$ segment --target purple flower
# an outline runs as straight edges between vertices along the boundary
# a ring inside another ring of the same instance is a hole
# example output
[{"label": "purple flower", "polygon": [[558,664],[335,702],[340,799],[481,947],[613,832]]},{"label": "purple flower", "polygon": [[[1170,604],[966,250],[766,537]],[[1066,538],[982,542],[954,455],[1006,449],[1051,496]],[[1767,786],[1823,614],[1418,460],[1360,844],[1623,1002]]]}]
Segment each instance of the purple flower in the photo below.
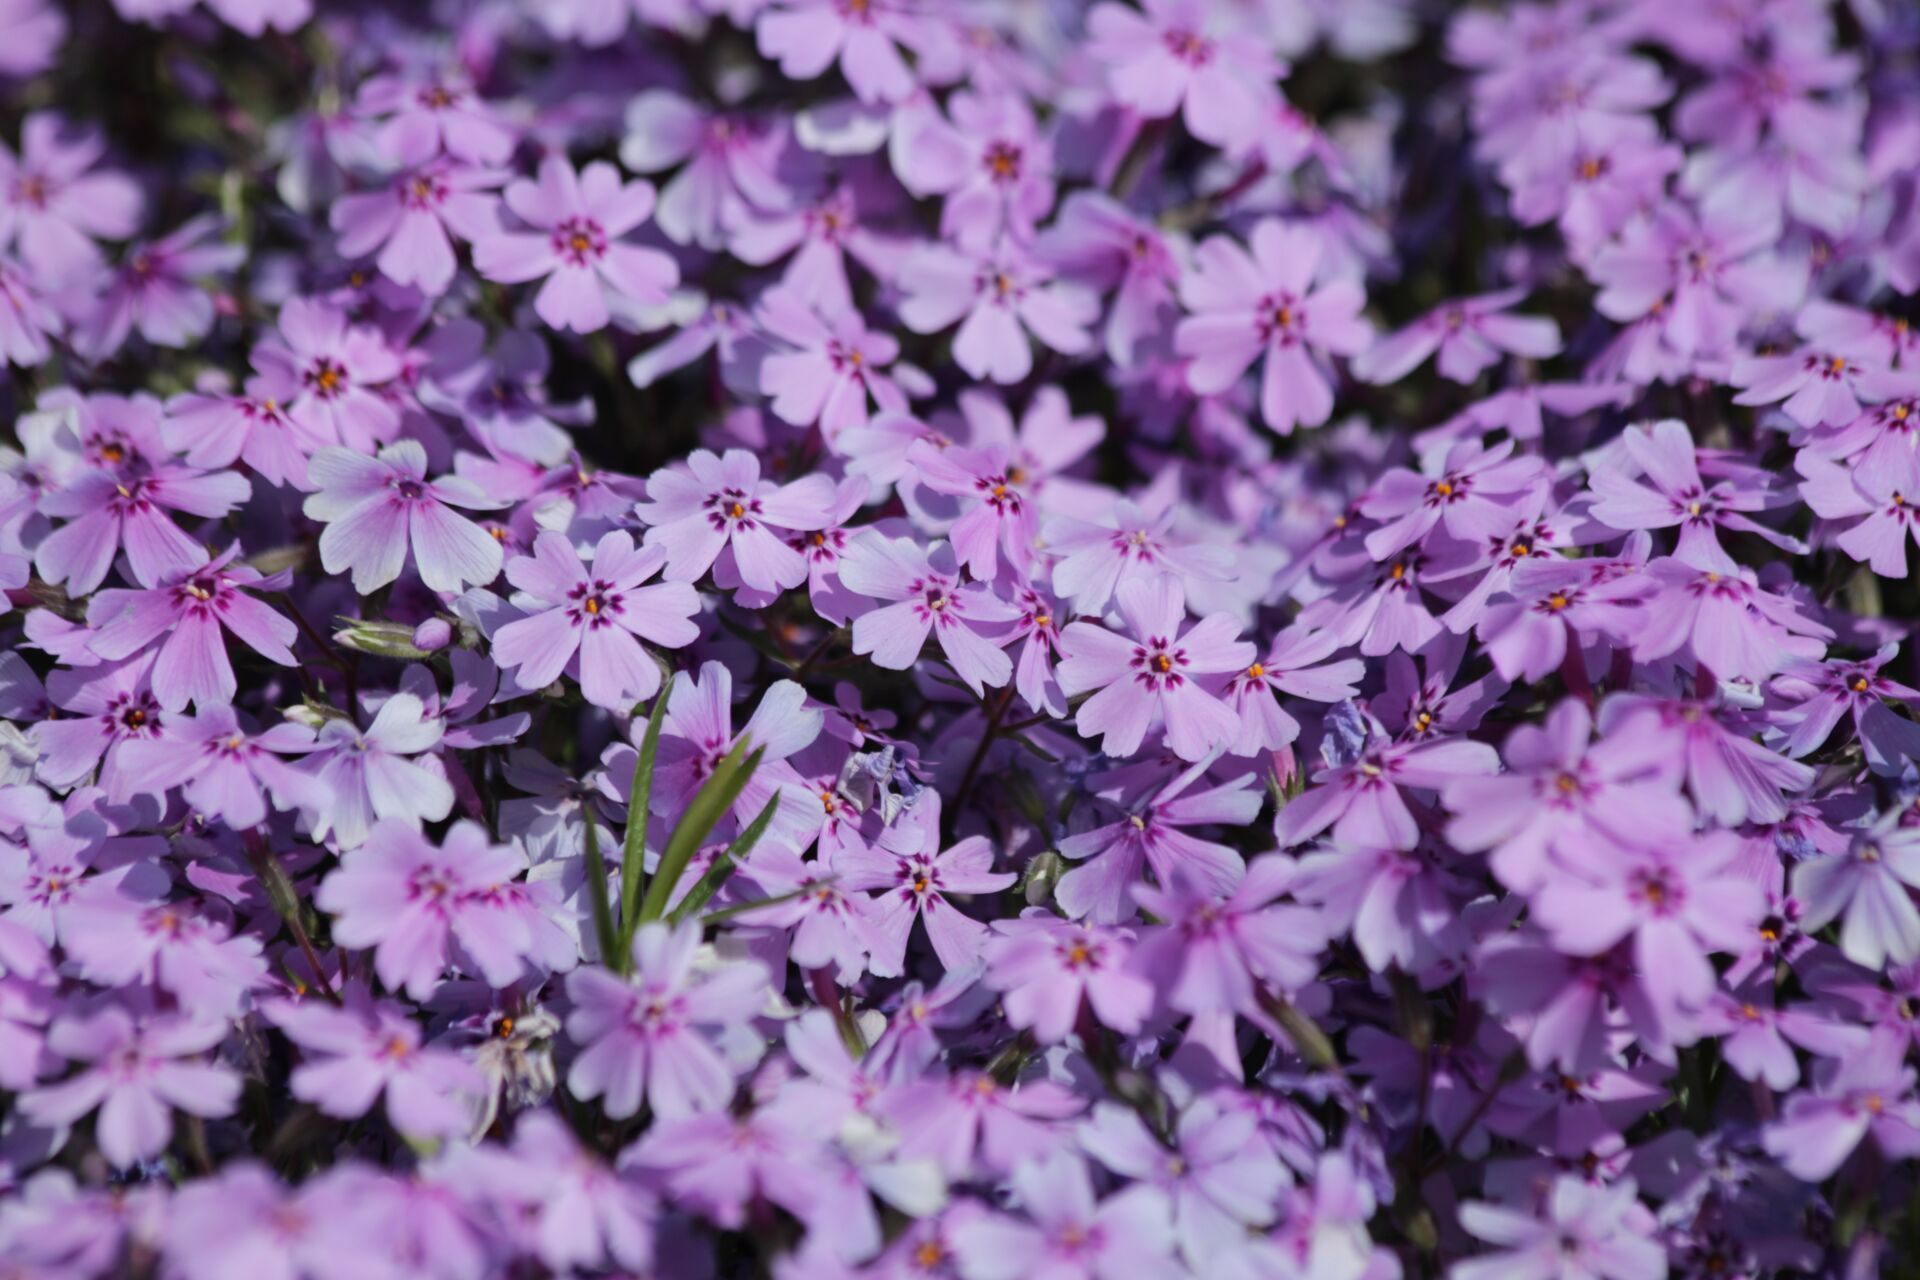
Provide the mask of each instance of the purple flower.
[{"label": "purple flower", "polygon": [[1239,717],[1195,677],[1248,669],[1257,652],[1252,644],[1235,638],[1241,628],[1228,614],[1214,614],[1183,630],[1185,595],[1176,581],[1162,578],[1129,580],[1117,591],[1119,608],[1133,638],[1084,622],[1074,622],[1061,635],[1064,658],[1057,671],[1061,686],[1069,696],[1097,690],[1080,708],[1075,723],[1083,737],[1102,736],[1102,751],[1117,758],[1133,754],[1154,724],[1164,725],[1168,747],[1183,760],[1195,760],[1228,746],[1239,734]]},{"label": "purple flower", "polygon": [[1897,644],[1888,643],[1867,660],[1791,661],[1770,682],[1771,691],[1791,699],[1794,705],[1773,714],[1773,722],[1786,732],[1780,748],[1791,758],[1802,758],[1823,745],[1844,716],[1848,716],[1871,769],[1880,774],[1898,774],[1908,758],[1920,758],[1920,726],[1888,709],[1886,699],[1912,706],[1920,703],[1920,691],[1879,674],[1898,652]]},{"label": "purple flower", "polygon": [[339,445],[363,455],[392,440],[400,428],[400,412],[380,391],[403,372],[400,359],[377,330],[349,323],[347,313],[323,301],[292,297],[281,307],[278,324],[279,340],[265,340],[253,350],[254,367],[274,381],[268,397],[278,397],[284,387],[296,388],[288,402],[270,407],[283,408],[303,439],[319,445]]},{"label": "purple flower", "polygon": [[1920,1154],[1920,1100],[1914,1097],[1915,1069],[1905,1064],[1905,1046],[1897,1039],[1876,1036],[1864,1050],[1826,1063],[1814,1090],[1799,1092],[1788,1098],[1778,1119],[1767,1127],[1762,1137],[1765,1148],[1795,1177],[1807,1182],[1820,1182],[1831,1176],[1869,1134],[1881,1150],[1894,1161],[1907,1161]]},{"label": "purple flower", "polygon": [[1215,824],[1245,827],[1257,814],[1264,800],[1249,774],[1222,785],[1188,794],[1205,773],[1198,765],[1182,772],[1123,818],[1060,839],[1057,849],[1066,858],[1085,861],[1059,878],[1055,897],[1067,917],[1111,925],[1132,917],[1136,910],[1131,890],[1149,866],[1157,883],[1169,884],[1177,873],[1209,894],[1227,895],[1245,874],[1240,857],[1231,848],[1187,834],[1182,827]]},{"label": "purple flower", "polygon": [[1131,1187],[1097,1203],[1085,1163],[1077,1154],[1059,1153],[1021,1165],[1010,1179],[1025,1219],[993,1214],[971,1224],[954,1238],[960,1274],[966,1280],[1016,1280],[1038,1274],[1053,1280],[1174,1280],[1183,1270],[1171,1255],[1175,1240],[1165,1194],[1147,1185]]},{"label": "purple flower", "polygon": [[140,1026],[126,1009],[112,1004],[90,1015],[74,1014],[55,1023],[48,1035],[48,1049],[66,1059],[91,1064],[70,1078],[25,1092],[19,1100],[23,1114],[38,1125],[67,1126],[98,1109],[95,1133],[102,1154],[116,1167],[124,1169],[164,1152],[171,1138],[173,1109],[208,1118],[229,1115],[238,1101],[241,1082],[232,1072],[200,1057],[227,1037],[225,1022],[162,1016]]},{"label": "purple flower", "polygon": [[295,624],[248,594],[246,590],[277,586],[248,565],[236,563],[237,545],[201,568],[166,572],[150,590],[102,590],[89,603],[88,622],[98,631],[88,645],[98,657],[109,660],[125,659],[159,642],[151,675],[154,693],[162,709],[181,712],[192,701],[202,710],[231,703],[238,686],[226,652],[223,628],[268,660],[291,667],[297,662],[289,646],[298,637]]},{"label": "purple flower", "polygon": [[643,181],[622,183],[615,167],[594,161],[578,174],[562,155],[550,155],[542,162],[537,183],[519,179],[505,188],[506,205],[532,232],[499,232],[475,242],[475,268],[488,279],[511,283],[546,280],[533,302],[537,315],[552,327],[586,334],[607,326],[612,302],[641,307],[662,306],[679,279],[678,267],[664,252],[623,242],[623,238],[647,220],[654,210],[654,187]]},{"label": "purple flower", "polygon": [[994,849],[985,837],[971,836],[944,850],[940,849],[940,800],[938,792],[929,791],[880,835],[871,849],[852,849],[836,862],[842,869],[842,886],[851,890],[883,890],[869,912],[873,950],[869,967],[876,976],[895,976],[903,972],[904,955],[915,919],[921,920],[940,963],[947,970],[963,969],[977,961],[988,934],[987,926],[963,914],[946,894],[995,894],[1016,880],[1012,872],[993,872]]},{"label": "purple flower", "polygon": [[1590,510],[1595,519],[1620,530],[1680,527],[1678,557],[1690,564],[1725,572],[1735,571],[1736,564],[1718,543],[1717,528],[1753,533],[1788,551],[1805,551],[1804,544],[1754,521],[1744,514],[1773,504],[1764,474],[1736,473],[1707,487],[1696,464],[1696,451],[1685,424],[1671,418],[1653,424],[1651,430],[1630,426],[1621,442],[1646,483],[1636,481],[1621,468],[1594,471],[1590,484],[1599,499]]},{"label": "purple flower", "polygon": [[569,976],[567,986],[574,1008],[567,1021],[567,1035],[582,1048],[567,1077],[570,1090],[583,1101],[599,1097],[608,1117],[618,1120],[638,1113],[643,1101],[665,1120],[719,1109],[732,1097],[734,1070],[713,1043],[715,1036],[751,1019],[766,1005],[769,995],[765,970],[755,962],[700,962],[700,928],[692,924],[675,929],[656,921],[642,926],[633,939],[634,979],[629,983],[598,967],[582,967]]},{"label": "purple flower", "polygon": [[344,197],[331,208],[330,223],[339,236],[339,252],[351,258],[364,258],[379,250],[377,265],[383,274],[397,283],[416,285],[432,296],[446,292],[459,265],[448,232],[464,241],[477,241],[494,230],[498,198],[487,193],[505,180],[502,174],[442,161],[396,175],[381,190]]},{"label": "purple flower", "polygon": [[1082,190],[1067,197],[1052,225],[1036,240],[1039,253],[1067,273],[1087,276],[1094,287],[1115,289],[1104,331],[1107,356],[1123,368],[1133,366],[1143,345],[1164,332],[1177,312],[1175,293],[1181,269],[1163,232],[1102,193]]},{"label": "purple flower", "polygon": [[1385,560],[1424,540],[1437,525],[1462,543],[1485,543],[1512,528],[1522,496],[1542,487],[1546,471],[1537,458],[1513,456],[1513,441],[1504,441],[1488,449],[1475,440],[1462,440],[1418,473],[1404,468],[1390,469],[1358,503],[1362,515],[1385,522],[1365,538],[1366,551],[1376,560]]},{"label": "purple flower", "polygon": [[1438,790],[1470,776],[1496,774],[1499,761],[1491,746],[1461,738],[1438,738],[1404,742],[1387,742],[1384,727],[1370,720],[1365,744],[1356,760],[1316,773],[1313,787],[1284,805],[1275,819],[1275,835],[1283,848],[1296,846],[1330,828],[1335,841],[1353,847],[1386,847],[1410,850],[1418,843],[1418,826],[1401,788]]},{"label": "purple flower", "polygon": [[762,479],[759,459],[744,449],[729,449],[722,457],[702,448],[689,455],[683,467],[662,468],[647,480],[647,501],[636,504],[635,511],[650,527],[645,536],[646,548],[666,551],[666,578],[677,581],[696,581],[711,567],[748,587],[768,593],[789,589],[807,580],[806,557],[785,542],[783,534],[825,528],[831,521],[834,488],[824,475],[811,475],[783,486]]},{"label": "purple flower", "polygon": [[1801,614],[1793,601],[1760,588],[1751,570],[1729,565],[1725,572],[1692,567],[1675,558],[1649,564],[1646,573],[1658,590],[1645,601],[1641,622],[1634,634],[1636,657],[1645,660],[1667,657],[1686,647],[1698,663],[1720,676],[1761,680],[1773,674],[1792,658],[1818,658],[1832,632]]},{"label": "purple flower", "polygon": [[341,848],[360,846],[376,819],[398,819],[404,826],[445,819],[453,804],[453,793],[442,772],[411,758],[437,747],[445,731],[444,721],[429,714],[417,694],[401,692],[384,699],[369,728],[363,731],[350,719],[328,717],[320,726],[314,746],[303,767],[325,790],[329,799],[315,810],[312,834],[317,841],[331,834]]},{"label": "purple flower", "polygon": [[[680,172],[661,189],[655,218],[663,234],[676,244],[692,244],[712,251],[730,243],[728,235],[743,236],[752,210],[785,211],[795,196],[779,165],[788,138],[785,129],[771,128],[746,115],[710,114],[690,100],[667,89],[652,88],[635,95],[626,110],[626,134],[620,146],[621,164],[638,173],[658,173],[680,165]],[[851,302],[844,290],[833,298],[807,298],[819,302]],[[736,256],[750,257],[739,243],[733,243]],[[753,255],[749,260],[762,263],[771,259]]]},{"label": "purple flower", "polygon": [[1153,984],[1130,964],[1130,933],[1089,923],[1070,924],[1042,911],[992,923],[993,936],[983,951],[985,984],[1001,992],[1008,1019],[1014,1027],[1030,1029],[1041,1043],[1056,1044],[1074,1031],[1083,1006],[1097,1023],[1127,1036],[1138,1030],[1153,1007]]},{"label": "purple flower", "polygon": [[853,625],[853,651],[870,655],[877,666],[904,671],[916,664],[930,632],[958,676],[979,695],[987,686],[1002,687],[1012,675],[1012,663],[1001,648],[1005,635],[982,635],[982,628],[999,628],[1015,622],[1020,614],[979,583],[962,585],[951,551],[941,542],[925,548],[908,539],[890,538],[878,532],[867,532],[851,541],[841,556],[840,577],[846,588],[864,597],[897,602],[859,614]]},{"label": "purple flower", "polygon": [[899,344],[891,336],[869,330],[855,310],[849,308],[830,318],[790,289],[776,288],[763,296],[755,317],[767,333],[794,348],[768,354],[761,363],[760,390],[771,397],[774,414],[797,427],[817,424],[830,442],[844,430],[866,426],[869,416],[868,397],[883,411],[904,412],[909,405],[902,389],[881,370],[896,359]]},{"label": "purple flower", "polygon": [[698,639],[699,627],[692,619],[701,609],[696,591],[684,582],[643,583],[664,567],[667,553],[656,547],[637,552],[630,534],[617,530],[601,537],[589,569],[568,537],[547,531],[536,538],[532,555],[507,562],[507,579],[528,597],[529,616],[501,628],[494,636],[493,658],[505,668],[517,668],[521,687],[537,689],[550,683],[571,666],[588,701],[613,710],[626,710],[657,692],[661,681],[659,664],[639,645],[640,638],[668,648],[680,648]]},{"label": "purple flower", "polygon": [[[776,794],[781,797],[780,811],[764,837],[767,844],[803,848],[819,828],[820,807],[787,760],[815,742],[825,716],[808,705],[804,688],[791,681],[775,681],[766,687],[756,708],[741,731],[733,731],[733,679],[727,668],[718,662],[706,662],[696,675],[683,672],[676,675],[669,690],[651,802],[656,813],[666,817],[681,812],[703,781],[741,740],[751,743],[749,750],[764,752],[762,762],[736,799],[732,812],[739,828],[749,825]],[[622,783],[631,780],[633,757],[624,746],[608,758],[608,767]]]},{"label": "purple flower", "polygon": [[481,975],[494,987],[506,987],[522,977],[535,942],[534,907],[500,890],[527,868],[526,855],[513,846],[492,844],[483,827],[467,820],[453,824],[439,849],[407,821],[385,818],[371,828],[363,845],[343,856],[341,865],[320,884],[314,903],[332,916],[333,938],[343,946],[374,949],[374,968],[382,983],[422,1001],[440,985],[450,964]]},{"label": "purple flower", "polygon": [[1439,373],[1452,381],[1470,384],[1486,369],[1497,364],[1503,352],[1538,361],[1558,354],[1561,345],[1558,327],[1551,319],[1504,315],[1527,295],[1524,288],[1518,287],[1443,304],[1400,332],[1383,338],[1353,360],[1353,374],[1365,381],[1384,384],[1402,380],[1437,350]]},{"label": "purple flower", "polygon": [[1225,698],[1239,719],[1239,732],[1230,749],[1234,755],[1250,756],[1287,747],[1299,737],[1300,723],[1279,705],[1282,694],[1322,703],[1335,703],[1353,696],[1366,667],[1358,658],[1323,661],[1342,646],[1335,635],[1294,626],[1279,631],[1264,656],[1230,678]]},{"label": "purple flower", "polygon": [[422,582],[436,592],[458,592],[470,583],[484,586],[499,576],[504,555],[499,541],[473,522],[455,514],[450,508],[489,509],[500,505],[467,480],[451,475],[427,481],[427,454],[417,441],[403,440],[381,449],[375,458],[330,446],[314,453],[307,476],[316,491],[302,504],[306,516],[327,524],[319,542],[323,566],[333,574],[351,569],[355,590],[366,593],[397,580],[410,554]]},{"label": "purple flower", "polygon": [[444,1138],[467,1131],[474,1114],[473,1102],[484,1089],[481,1074],[455,1051],[422,1044],[419,1025],[393,1002],[355,1001],[343,1009],[312,1000],[300,1003],[282,1001],[268,1006],[265,1012],[303,1052],[304,1061],[292,1072],[291,1093],[328,1115],[350,1120],[365,1115],[384,1092],[387,1118],[402,1135],[415,1138]]},{"label": "purple flower", "polygon": [[913,93],[917,83],[899,47],[902,43],[924,53],[931,33],[914,7],[900,0],[780,0],[761,10],[755,28],[759,53],[778,62],[782,73],[793,80],[809,80],[822,76],[835,62],[862,103],[897,102]]},{"label": "purple flower", "polygon": [[1725,708],[1701,701],[1656,699],[1643,695],[1622,693],[1609,697],[1600,709],[1599,724],[1603,737],[1627,733],[1647,734],[1660,745],[1650,746],[1682,769],[1695,804],[1701,815],[1728,827],[1746,821],[1768,823],[1780,821],[1788,813],[1781,792],[1795,793],[1810,787],[1815,775],[1810,767],[1785,758],[1756,741],[1752,733],[1741,731],[1741,717]]},{"label": "purple flower", "polygon": [[1199,395],[1213,395],[1229,390],[1258,358],[1265,357],[1260,406],[1267,427],[1280,434],[1290,434],[1298,426],[1320,426],[1332,415],[1333,390],[1322,367],[1329,353],[1355,357],[1372,343],[1372,330],[1360,316],[1366,298],[1356,281],[1326,278],[1326,246],[1316,230],[1267,218],[1253,228],[1250,253],[1227,236],[1213,236],[1195,250],[1193,268],[1181,279],[1180,296],[1191,315],[1181,321],[1174,337],[1178,352],[1189,359],[1187,383]]},{"label": "purple flower", "polygon": [[1518,1280],[1522,1277],[1592,1276],[1600,1280],[1659,1280],[1667,1274],[1666,1253],[1656,1238],[1653,1216],[1637,1202],[1635,1185],[1630,1178],[1609,1187],[1596,1185],[1569,1173],[1554,1179],[1538,1216],[1508,1205],[1468,1200],[1459,1207],[1460,1223],[1468,1232],[1502,1252],[1455,1263],[1449,1274],[1457,1280]]},{"label": "purple flower", "polygon": [[201,278],[231,271],[245,258],[244,248],[231,243],[202,243],[220,229],[220,220],[209,215],[192,219],[162,239],[132,247],[108,288],[75,329],[75,348],[96,361],[117,352],[135,329],[152,345],[183,349],[206,335],[215,320],[214,298],[198,282]]},{"label": "purple flower", "polygon": [[298,395],[298,384],[286,370],[271,366],[268,371],[249,378],[241,394],[186,393],[171,400],[161,429],[167,447],[182,452],[189,465],[213,469],[226,468],[241,460],[272,485],[307,489],[308,455],[331,441],[311,434],[286,409]]},{"label": "purple flower", "polygon": [[941,236],[965,248],[990,246],[1004,234],[1025,243],[1032,240],[1037,223],[1052,210],[1055,193],[1053,148],[1041,134],[1027,102],[1012,94],[976,94],[962,90],[949,99],[951,126],[931,110],[903,142],[901,180],[916,196],[938,194],[946,196],[941,222]]},{"label": "purple flower", "polygon": [[1850,465],[1821,457],[1810,448],[1800,451],[1795,465],[1805,479],[1800,491],[1808,507],[1822,519],[1855,521],[1832,541],[1856,561],[1865,562],[1880,577],[1899,579],[1908,576],[1908,539],[1920,543],[1920,478],[1920,459],[1909,449],[1883,461],[1874,459],[1871,447]]},{"label": "purple flower", "polygon": [[1920,958],[1920,908],[1916,908],[1910,890],[1920,887],[1920,829],[1903,826],[1897,811],[1880,818],[1851,837],[1847,850],[1803,862],[1793,870],[1792,891],[1802,906],[1801,927],[1810,933],[1839,918],[1841,952],[1858,964],[1877,970],[1889,963],[1906,964]]},{"label": "purple flower", "polygon": [[89,471],[41,498],[43,514],[73,518],[42,540],[35,552],[35,570],[49,583],[65,583],[69,594],[80,597],[93,591],[105,578],[116,552],[124,548],[133,578],[143,586],[154,587],[168,574],[195,569],[209,561],[207,549],[180,529],[166,513],[172,509],[209,519],[225,516],[248,497],[252,488],[245,476],[225,471],[209,473],[165,462],[149,470],[121,476],[105,470]]},{"label": "purple flower", "polygon": [[164,796],[176,785],[193,810],[239,831],[259,827],[267,818],[269,797],[275,809],[315,811],[330,799],[316,779],[282,760],[281,756],[312,751],[317,741],[312,730],[288,720],[259,733],[249,732],[231,707],[213,706],[194,717],[168,716],[161,737],[133,737],[119,749],[118,766],[122,784],[132,793]]},{"label": "purple flower", "polygon": [[960,499],[963,512],[947,532],[957,558],[977,580],[992,581],[997,574],[1002,552],[1013,570],[1023,574],[1032,567],[1038,523],[1025,469],[1009,459],[1008,447],[995,444],[979,450],[957,447],[942,448],[920,440],[908,449],[909,462],[931,490]]},{"label": "purple flower", "polygon": [[1136,955],[1140,970],[1151,975],[1172,1009],[1192,1014],[1256,1012],[1256,984],[1267,983],[1287,994],[1304,988],[1316,978],[1327,935],[1315,912],[1305,907],[1275,902],[1291,888],[1297,869],[1295,862],[1279,854],[1254,859],[1233,891],[1223,897],[1202,890],[1196,881],[1181,873],[1160,887],[1137,885],[1133,891],[1136,900],[1162,924],[1144,935]]},{"label": "purple flower", "polygon": [[1172,533],[1176,510],[1172,504],[1144,507],[1126,499],[1114,507],[1110,523],[1096,523],[1066,515],[1051,518],[1041,527],[1045,543],[1055,557],[1052,576],[1054,591],[1071,600],[1078,611],[1092,615],[1104,612],[1119,586],[1130,579],[1171,578],[1180,581],[1221,580],[1231,575],[1232,555],[1226,547],[1187,543]]},{"label": "purple flower", "polygon": [[959,367],[972,377],[1005,385],[1023,381],[1034,367],[1028,334],[1045,346],[1064,355],[1078,355],[1092,344],[1087,328],[1099,317],[1098,299],[1081,285],[1055,280],[1053,272],[1027,249],[1004,239],[995,246],[966,251],[931,245],[912,254],[901,268],[899,283],[906,296],[900,305],[901,320],[915,333],[932,334],[959,323],[953,342],[953,356]]},{"label": "purple flower", "polygon": [[45,281],[66,281],[97,268],[102,260],[96,239],[126,239],[138,228],[143,201],[138,186],[124,174],[94,169],[105,150],[105,139],[97,132],[72,130],[58,114],[44,111],[29,113],[22,122],[19,154],[0,143],[0,251],[15,249]]},{"label": "purple flower", "polygon": [[168,722],[149,684],[155,658],[148,654],[89,667],[57,670],[49,675],[47,693],[52,705],[72,714],[40,720],[30,729],[30,740],[41,755],[37,768],[38,778],[52,786],[75,785],[100,765],[100,783],[112,799],[123,800],[131,794],[128,780],[121,777],[118,757],[123,746],[134,741],[160,738]]},{"label": "purple flower", "polygon": [[1115,99],[1146,119],[1159,119],[1184,109],[1184,122],[1196,138],[1233,153],[1251,144],[1273,82],[1285,69],[1259,39],[1245,39],[1230,16],[1213,10],[1202,0],[1144,0],[1144,13],[1119,3],[1099,3],[1087,14],[1090,56],[1105,67]]},{"label": "purple flower", "polygon": [[394,75],[378,75],[363,83],[354,103],[357,113],[370,117],[384,117],[379,134],[379,149],[407,165],[421,165],[444,154],[475,165],[500,165],[510,158],[515,142],[515,131],[496,109],[480,98],[467,76],[449,69],[418,80]]}]

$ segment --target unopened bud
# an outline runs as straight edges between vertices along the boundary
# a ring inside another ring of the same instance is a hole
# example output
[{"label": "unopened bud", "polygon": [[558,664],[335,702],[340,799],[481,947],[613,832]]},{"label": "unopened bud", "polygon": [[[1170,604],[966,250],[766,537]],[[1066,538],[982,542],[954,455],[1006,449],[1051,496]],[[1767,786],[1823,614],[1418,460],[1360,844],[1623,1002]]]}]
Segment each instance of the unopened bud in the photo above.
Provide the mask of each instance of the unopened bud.
[{"label": "unopened bud", "polygon": [[415,642],[416,628],[400,623],[343,618],[336,619],[340,625],[333,637],[335,643],[348,650],[381,657],[405,660],[426,659],[430,651]]}]

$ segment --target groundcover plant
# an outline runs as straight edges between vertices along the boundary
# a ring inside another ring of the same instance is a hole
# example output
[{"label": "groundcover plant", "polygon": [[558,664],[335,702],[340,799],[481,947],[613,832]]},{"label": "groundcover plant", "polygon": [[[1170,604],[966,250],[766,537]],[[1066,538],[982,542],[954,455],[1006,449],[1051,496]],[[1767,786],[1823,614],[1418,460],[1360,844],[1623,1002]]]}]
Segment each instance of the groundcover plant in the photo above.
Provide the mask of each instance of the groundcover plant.
[{"label": "groundcover plant", "polygon": [[1564,1280],[1920,1275],[1920,694],[1908,545],[1920,516],[1920,10],[1902,0],[174,0],[0,1],[0,1275],[204,1280],[633,1276],[675,1280]]}]

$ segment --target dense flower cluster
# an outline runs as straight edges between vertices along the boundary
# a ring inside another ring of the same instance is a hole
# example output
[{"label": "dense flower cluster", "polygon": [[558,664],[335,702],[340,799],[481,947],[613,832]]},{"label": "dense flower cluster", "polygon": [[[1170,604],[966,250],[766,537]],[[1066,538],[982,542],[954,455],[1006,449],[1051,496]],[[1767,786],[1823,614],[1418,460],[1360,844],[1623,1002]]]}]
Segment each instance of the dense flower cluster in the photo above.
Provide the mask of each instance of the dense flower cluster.
[{"label": "dense flower cluster", "polygon": [[791,1280],[1638,1280],[1920,1272],[1920,730],[1908,545],[1920,533],[1920,10],[1888,0],[1543,0],[1487,7],[1384,0],[0,0],[0,1271],[24,1277],[638,1276]]}]

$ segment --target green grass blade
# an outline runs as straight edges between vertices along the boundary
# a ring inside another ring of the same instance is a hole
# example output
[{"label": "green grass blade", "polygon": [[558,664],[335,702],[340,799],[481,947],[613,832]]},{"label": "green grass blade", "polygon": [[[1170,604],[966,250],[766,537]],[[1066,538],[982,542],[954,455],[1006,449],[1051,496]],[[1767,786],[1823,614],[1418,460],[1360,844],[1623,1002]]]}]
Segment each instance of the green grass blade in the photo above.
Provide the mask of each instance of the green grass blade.
[{"label": "green grass blade", "polygon": [[742,758],[751,744],[744,736],[719,764],[688,805],[670,837],[656,874],[648,885],[637,920],[641,923],[663,919],[675,886],[695,854],[722,817],[735,802],[763,758],[763,749]]},{"label": "green grass blade", "polygon": [[780,796],[775,794],[754,820],[714,861],[707,871],[670,914],[669,920],[676,926],[706,905],[723,885],[737,864],[748,856],[776,815],[780,805]]},{"label": "green grass blade", "polygon": [[637,925],[637,913],[646,879],[644,864],[646,833],[653,777],[670,684],[660,689],[648,717],[646,728],[640,742],[630,792],[627,827],[624,837],[622,859],[622,893],[620,919],[624,939],[630,939]]}]

